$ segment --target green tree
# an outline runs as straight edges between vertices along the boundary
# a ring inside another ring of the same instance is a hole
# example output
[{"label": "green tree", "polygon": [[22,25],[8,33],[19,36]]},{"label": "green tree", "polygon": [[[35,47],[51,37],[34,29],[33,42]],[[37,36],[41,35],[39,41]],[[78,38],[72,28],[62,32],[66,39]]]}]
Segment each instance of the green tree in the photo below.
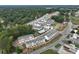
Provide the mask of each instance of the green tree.
[{"label": "green tree", "polygon": [[22,50],[18,47],[16,47],[16,51],[18,54],[22,52]]},{"label": "green tree", "polygon": [[62,23],[64,20],[64,16],[58,15],[60,16],[54,16],[51,18],[57,22]]}]

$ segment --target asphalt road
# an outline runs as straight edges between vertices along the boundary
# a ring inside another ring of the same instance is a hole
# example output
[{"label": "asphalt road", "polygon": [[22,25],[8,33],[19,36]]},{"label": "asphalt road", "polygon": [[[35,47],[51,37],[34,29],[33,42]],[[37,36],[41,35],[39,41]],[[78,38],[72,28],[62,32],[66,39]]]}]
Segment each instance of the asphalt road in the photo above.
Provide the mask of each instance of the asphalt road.
[{"label": "asphalt road", "polygon": [[[55,42],[47,46],[41,48],[30,53],[33,54],[39,54],[45,51],[54,46],[62,40],[70,33],[72,26],[71,20],[68,24],[68,26],[63,30],[65,31],[60,32],[63,36],[58,40]],[[51,48],[54,49],[56,48]]]},{"label": "asphalt road", "polygon": [[31,54],[39,54],[47,50],[52,47],[54,48],[51,49],[55,50],[55,48],[52,46],[54,46],[66,37],[67,35],[64,36],[63,35],[60,39],[53,43],[48,45],[48,46],[43,47],[35,51],[31,52]]}]

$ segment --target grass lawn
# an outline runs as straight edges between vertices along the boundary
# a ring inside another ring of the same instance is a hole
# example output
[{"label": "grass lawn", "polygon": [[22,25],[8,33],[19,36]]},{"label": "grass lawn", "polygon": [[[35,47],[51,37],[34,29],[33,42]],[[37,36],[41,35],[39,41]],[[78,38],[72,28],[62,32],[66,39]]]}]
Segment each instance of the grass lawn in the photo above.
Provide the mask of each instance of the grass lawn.
[{"label": "grass lawn", "polygon": [[54,47],[58,48],[62,45],[60,44],[58,44]]},{"label": "grass lawn", "polygon": [[60,23],[56,23],[55,27],[57,30],[60,26]]},{"label": "grass lawn", "polygon": [[79,17],[71,17],[71,20],[73,24],[78,25],[79,25]]},{"label": "grass lawn", "polygon": [[63,31],[64,29],[67,25],[64,25],[60,23],[56,23],[55,28],[56,29],[60,31]]},{"label": "grass lawn", "polygon": [[62,36],[60,33],[59,35],[52,40],[51,40],[49,44],[52,43],[53,43],[60,39]]},{"label": "grass lawn", "polygon": [[75,44],[76,47],[79,48],[79,44]]},{"label": "grass lawn", "polygon": [[42,54],[58,54],[56,51],[49,49],[48,50],[41,53]]}]

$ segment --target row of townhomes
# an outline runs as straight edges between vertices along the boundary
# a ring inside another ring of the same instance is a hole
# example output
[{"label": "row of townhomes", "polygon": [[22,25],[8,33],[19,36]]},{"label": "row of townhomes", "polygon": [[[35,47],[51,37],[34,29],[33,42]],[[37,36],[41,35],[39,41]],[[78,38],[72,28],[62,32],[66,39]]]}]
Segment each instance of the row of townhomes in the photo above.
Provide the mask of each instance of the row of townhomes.
[{"label": "row of townhomes", "polygon": [[32,48],[32,47],[41,45],[47,43],[45,42],[52,39],[50,38],[55,38],[58,34],[59,36],[59,32],[55,29],[54,29],[52,25],[54,24],[54,20],[50,19],[52,18],[50,17],[54,15],[55,16],[59,14],[59,12],[54,12],[56,13],[46,14],[40,18],[37,19],[33,21],[28,23],[28,25],[32,25],[33,27],[33,29],[37,30],[39,34],[42,34],[40,35],[35,37],[33,34],[22,36],[17,38],[17,39],[14,43],[13,45],[16,47],[18,46],[22,47],[25,46],[25,48]]},{"label": "row of townhomes", "polygon": [[34,48],[42,45],[48,43],[46,42],[51,41],[60,34],[62,35],[62,39],[64,35],[65,38],[64,39],[57,43],[58,44],[59,43],[62,45],[57,49],[57,53],[62,54],[73,54],[78,53],[78,49],[79,50],[77,46],[76,47],[77,43],[79,46],[79,35],[78,31],[79,29],[79,25],[75,25],[71,23],[73,22],[69,21],[68,24],[68,25],[63,31],[59,31],[56,29],[55,28],[53,25],[55,24],[55,21],[52,19],[51,18],[52,16],[56,16],[59,15],[59,12],[53,12],[55,13],[48,14],[48,13],[41,17],[35,20],[28,23],[26,24],[28,25],[32,25],[34,30],[36,30],[37,31],[39,35],[35,36],[33,35],[35,34],[26,35],[18,37],[17,39],[13,44],[16,48],[17,46],[21,47],[23,49],[24,48],[25,49]]}]

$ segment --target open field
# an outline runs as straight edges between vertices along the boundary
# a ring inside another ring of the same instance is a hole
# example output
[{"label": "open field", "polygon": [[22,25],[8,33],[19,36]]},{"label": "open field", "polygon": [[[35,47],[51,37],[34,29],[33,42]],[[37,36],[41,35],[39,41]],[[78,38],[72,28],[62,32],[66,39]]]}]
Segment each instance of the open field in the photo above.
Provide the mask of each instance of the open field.
[{"label": "open field", "polygon": [[63,31],[64,29],[67,25],[67,24],[64,25],[60,23],[56,23],[54,27],[56,29],[60,31]]}]

